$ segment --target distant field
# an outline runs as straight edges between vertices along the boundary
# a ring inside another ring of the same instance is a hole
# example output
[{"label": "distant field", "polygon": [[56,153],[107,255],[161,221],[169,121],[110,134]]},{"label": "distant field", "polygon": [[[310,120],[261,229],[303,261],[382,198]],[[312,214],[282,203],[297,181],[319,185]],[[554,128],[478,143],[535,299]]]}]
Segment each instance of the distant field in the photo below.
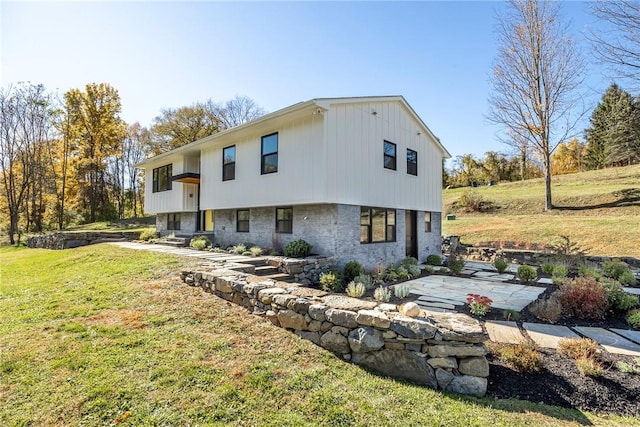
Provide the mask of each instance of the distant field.
[{"label": "distant field", "polygon": [[[449,189],[442,192],[445,214],[454,213],[457,220],[449,221],[443,218],[443,235],[460,235],[463,243],[474,244],[504,241],[550,244],[560,235],[567,235],[590,254],[608,256],[631,256],[640,258],[640,165],[614,168],[553,177],[552,184],[553,203],[557,208],[550,212],[544,212],[544,181],[540,179],[501,184],[491,187]],[[466,213],[455,204],[466,192],[472,192],[480,196],[492,206],[486,213]]]},{"label": "distant field", "polygon": [[190,260],[143,251],[131,251],[104,244],[62,251],[0,247],[0,426],[101,426],[108,425],[141,426],[165,425],[242,426],[385,426],[395,425],[488,426],[640,425],[637,419],[601,416],[516,400],[481,399],[439,392],[381,376],[345,362],[338,357],[262,319],[248,314],[245,310],[179,281],[177,274]]}]

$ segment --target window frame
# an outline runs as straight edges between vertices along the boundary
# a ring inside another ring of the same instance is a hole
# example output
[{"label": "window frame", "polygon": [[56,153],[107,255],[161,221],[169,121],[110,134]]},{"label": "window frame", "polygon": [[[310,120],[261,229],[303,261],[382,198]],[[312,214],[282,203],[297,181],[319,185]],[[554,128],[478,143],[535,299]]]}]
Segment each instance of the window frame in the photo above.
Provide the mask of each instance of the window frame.
[{"label": "window frame", "polygon": [[[414,176],[418,176],[418,153],[416,150],[408,149],[407,147],[407,174]],[[411,161],[410,153],[414,155],[414,161]]]},{"label": "window frame", "polygon": [[[154,193],[172,190],[172,163],[170,163],[153,169],[152,176],[152,192]],[[166,180],[165,186],[162,187],[160,186],[162,178]]]},{"label": "window frame", "polygon": [[[275,226],[275,232],[283,234],[293,234],[293,207],[277,207],[276,210],[275,217],[276,221]],[[279,219],[281,211],[283,215],[286,211],[290,212],[290,219]],[[288,222],[288,226],[282,228],[281,225],[286,225]]]},{"label": "window frame", "polygon": [[[279,172],[278,171],[278,164],[279,142],[279,135],[277,131],[273,133],[269,134],[261,137],[261,175],[265,175]],[[276,136],[276,147],[275,151],[265,152],[265,139]],[[275,158],[275,170],[268,170],[266,160],[269,158]]]},{"label": "window frame", "polygon": [[428,211],[425,211],[424,214],[425,232],[427,233],[431,233],[432,231],[432,212]]},{"label": "window frame", "polygon": [[[383,146],[383,165],[385,169],[390,170],[397,170],[397,146],[395,143],[385,140],[384,139]],[[387,147],[393,148],[393,154],[388,154]],[[392,162],[392,165],[387,163]]]},{"label": "window frame", "polygon": [[181,214],[179,213],[169,213],[167,216],[167,230],[176,230],[176,231],[181,229]]},{"label": "window frame", "polygon": [[[361,206],[360,221],[360,244],[386,243],[395,242],[397,241],[397,213],[396,209]],[[377,234],[375,228],[375,217],[379,212],[383,212],[384,222],[383,228],[384,238],[381,240],[374,240],[374,238]],[[366,222],[362,220],[366,217]]]},{"label": "window frame", "polygon": [[[235,180],[236,151],[236,146],[234,145],[223,148],[222,153],[222,181],[228,181]],[[228,162],[227,161],[227,156],[225,155],[225,151],[233,149],[233,160]]]},{"label": "window frame", "polygon": [[[250,209],[240,209],[236,210],[236,232],[249,232],[250,230]],[[240,214],[242,213],[246,213],[247,217],[247,219],[240,219]]]}]

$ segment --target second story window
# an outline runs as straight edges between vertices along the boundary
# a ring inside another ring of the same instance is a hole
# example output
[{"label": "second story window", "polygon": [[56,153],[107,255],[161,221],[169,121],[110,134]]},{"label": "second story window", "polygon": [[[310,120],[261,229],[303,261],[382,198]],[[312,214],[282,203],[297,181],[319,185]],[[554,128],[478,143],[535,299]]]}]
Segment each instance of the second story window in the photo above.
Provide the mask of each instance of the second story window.
[{"label": "second story window", "polygon": [[167,165],[153,169],[153,177],[152,192],[158,192],[167,191],[172,189],[172,163]]},{"label": "second story window", "polygon": [[262,137],[261,142],[261,174],[268,174],[278,172],[278,133],[274,133]]},{"label": "second story window", "polygon": [[418,154],[415,150],[407,149],[407,173],[411,175],[417,176],[418,174],[418,167],[417,169],[418,161],[418,157],[417,159]]},{"label": "second story window", "polygon": [[233,146],[227,147],[223,149],[223,174],[222,181],[234,180],[235,178],[236,148],[234,144]]},{"label": "second story window", "polygon": [[385,140],[384,143],[384,168],[387,169],[396,170],[396,144],[390,142]]}]

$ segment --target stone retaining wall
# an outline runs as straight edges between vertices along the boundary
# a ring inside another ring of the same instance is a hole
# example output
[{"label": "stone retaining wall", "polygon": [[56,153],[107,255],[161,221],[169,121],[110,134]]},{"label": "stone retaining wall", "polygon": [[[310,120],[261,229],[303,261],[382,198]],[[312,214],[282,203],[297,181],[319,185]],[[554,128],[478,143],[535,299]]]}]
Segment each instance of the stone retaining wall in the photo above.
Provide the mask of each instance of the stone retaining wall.
[{"label": "stone retaining wall", "polygon": [[121,232],[58,232],[47,234],[32,236],[28,238],[27,245],[30,248],[39,248],[59,250],[84,246],[97,243],[120,241],[137,240],[140,235],[140,231],[123,231]]},{"label": "stone retaining wall", "polygon": [[270,266],[278,268],[280,272],[285,273],[293,277],[295,282],[303,285],[318,284],[320,275],[327,273],[336,267],[336,261],[334,258],[319,256],[312,256],[304,258],[297,258],[277,257],[273,256],[268,258],[267,262]]},{"label": "stone retaining wall", "polygon": [[480,396],[486,393],[489,365],[485,357],[486,351],[483,344],[488,338],[480,323],[467,315],[456,313],[421,312],[422,317],[409,317],[400,313],[396,305],[361,300],[289,283],[277,282],[227,269],[204,272],[185,271],[181,273],[182,280],[192,286],[200,286],[206,291],[246,308],[254,314],[264,316],[275,325],[286,329],[340,356],[345,360],[368,367],[389,376],[403,379],[433,388]]}]

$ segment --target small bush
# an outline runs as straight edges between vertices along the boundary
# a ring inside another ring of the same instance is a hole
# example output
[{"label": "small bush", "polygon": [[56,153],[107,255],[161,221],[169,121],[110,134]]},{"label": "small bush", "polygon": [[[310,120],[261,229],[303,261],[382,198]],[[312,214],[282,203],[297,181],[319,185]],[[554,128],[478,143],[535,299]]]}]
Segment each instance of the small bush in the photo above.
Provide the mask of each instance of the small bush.
[{"label": "small bush", "polygon": [[384,272],[382,277],[384,281],[389,282],[394,282],[398,280],[399,278],[398,274],[395,268],[393,267],[389,267]]},{"label": "small bush", "polygon": [[614,259],[614,260],[603,263],[601,268],[604,276],[618,280],[620,276],[626,271],[628,271],[628,265],[624,262],[620,260]]},{"label": "small bush", "polygon": [[551,323],[555,323],[561,318],[562,312],[562,305],[556,297],[553,296],[548,299],[536,301],[529,308],[529,310],[536,318],[547,321]]},{"label": "small bush", "polygon": [[366,290],[369,290],[374,288],[375,286],[372,279],[370,275],[362,274],[354,278],[354,282],[363,284],[364,285]]},{"label": "small bush", "polygon": [[345,266],[343,272],[344,281],[348,283],[352,282],[357,276],[361,275],[364,271],[360,263],[356,261],[348,261]]},{"label": "small bush", "polygon": [[147,241],[158,238],[160,234],[154,229],[150,229],[152,230],[144,230],[140,233],[139,238],[140,240]]},{"label": "small bush", "polygon": [[561,235],[554,244],[551,245],[551,249],[558,258],[563,259],[567,262],[573,265],[579,258],[585,255],[585,253],[576,242],[572,241],[569,236]]},{"label": "small bush", "polygon": [[240,255],[247,256],[252,256],[252,252],[250,251],[246,251],[244,252]]},{"label": "small bush", "polygon": [[411,278],[411,276],[407,268],[401,265],[395,269],[397,275],[400,280],[407,280]]},{"label": "small bush", "polygon": [[602,276],[599,271],[595,267],[583,264],[578,267],[578,274],[580,277],[584,277],[593,278],[597,280],[601,280]]},{"label": "small bush", "polygon": [[500,274],[504,273],[507,269],[508,268],[508,264],[506,260],[502,257],[498,257],[494,260],[493,264],[496,269]]},{"label": "small bush", "polygon": [[430,265],[426,265],[424,270],[428,273],[430,274],[434,273],[435,270],[434,266]]},{"label": "small bush", "polygon": [[394,294],[396,298],[402,299],[406,298],[409,294],[410,293],[410,289],[408,286],[404,285],[396,285],[394,288]]},{"label": "small bush", "polygon": [[508,321],[516,321],[520,320],[521,316],[521,313],[515,310],[511,309],[504,309],[502,313],[504,319]]},{"label": "small bush", "polygon": [[550,262],[546,262],[542,264],[541,269],[542,272],[548,275],[552,275],[554,270],[555,264],[554,264]]},{"label": "small bush", "polygon": [[352,281],[347,285],[346,290],[346,294],[351,297],[358,298],[360,298],[365,293],[366,289],[364,285],[364,284]]},{"label": "small bush", "polygon": [[490,203],[485,200],[478,192],[474,190],[468,189],[462,195],[456,202],[456,207],[457,207],[466,212],[481,212],[486,210]]},{"label": "small bush", "polygon": [[230,251],[235,254],[242,254],[248,250],[244,244],[239,244],[234,246],[233,246]]},{"label": "small bush", "polygon": [[632,310],[627,314],[626,319],[629,324],[635,329],[640,329],[640,310]]},{"label": "small bush", "polygon": [[211,246],[211,242],[209,238],[205,236],[198,236],[193,238],[192,238],[190,242],[190,247],[200,250],[202,250],[210,246]]},{"label": "small bush", "polygon": [[311,251],[312,246],[304,240],[300,239],[289,243],[285,246],[284,251],[284,255],[288,257],[301,258],[307,257]]},{"label": "small bush", "polygon": [[603,371],[603,367],[596,359],[592,358],[580,358],[575,361],[576,362],[576,366],[580,372],[583,376],[592,377],[597,377],[601,375]]},{"label": "small bush", "polygon": [[566,265],[558,264],[559,265],[554,265],[552,273],[552,277],[558,279],[563,279],[567,277],[568,273],[568,269]]},{"label": "small bush", "polygon": [[537,271],[534,267],[526,265],[520,265],[517,270],[517,276],[521,281],[525,283],[529,283],[533,281],[537,278]]},{"label": "small bush", "polygon": [[525,374],[531,374],[539,372],[543,365],[543,359],[541,354],[533,343],[527,341],[519,344],[501,344],[493,347],[493,353],[515,370]]},{"label": "small bush", "polygon": [[374,299],[381,302],[387,302],[390,300],[391,296],[391,291],[387,288],[381,286],[377,288],[376,288],[374,292]]},{"label": "small bush", "polygon": [[458,259],[454,254],[451,254],[448,258],[447,262],[447,266],[451,272],[455,275],[457,275],[461,273],[464,268],[464,262],[462,259]]},{"label": "small bush", "polygon": [[321,274],[319,281],[322,289],[326,291],[334,292],[338,292],[342,291],[342,283],[338,275],[334,272],[325,273]]},{"label": "small bush", "polygon": [[434,266],[438,266],[442,265],[442,259],[440,255],[435,254],[431,254],[427,256],[426,260],[426,264],[429,265]]},{"label": "small bush", "polygon": [[601,282],[605,288],[609,290],[609,305],[614,309],[622,311],[627,311],[635,307],[639,304],[639,297],[625,292],[620,283],[613,280]]},{"label": "small bush", "polygon": [[624,361],[620,361],[616,362],[615,366],[620,372],[633,374],[640,375],[640,358],[633,358],[630,363]]},{"label": "small bush", "polygon": [[420,276],[422,272],[419,266],[417,265],[410,265],[407,269],[408,269],[408,271],[410,278],[414,278]]},{"label": "small bush", "polygon": [[575,360],[588,358],[592,359],[596,357],[598,350],[598,345],[596,341],[586,338],[566,338],[559,341],[557,350],[558,354]]},{"label": "small bush", "polygon": [[252,256],[257,257],[261,255],[262,255],[263,250],[260,247],[254,246],[249,249]]},{"label": "small bush", "polygon": [[409,269],[410,266],[416,266],[418,265],[418,261],[416,258],[412,257],[406,257],[401,261],[401,265],[408,269]]},{"label": "small bush", "polygon": [[629,270],[627,270],[620,274],[617,280],[623,285],[626,286],[633,286],[635,285],[637,280],[633,273]]},{"label": "small bush", "polygon": [[594,279],[588,278],[577,278],[564,283],[558,292],[558,298],[564,309],[568,311],[570,315],[583,319],[599,319],[604,318],[606,311],[609,307],[609,291]]}]

